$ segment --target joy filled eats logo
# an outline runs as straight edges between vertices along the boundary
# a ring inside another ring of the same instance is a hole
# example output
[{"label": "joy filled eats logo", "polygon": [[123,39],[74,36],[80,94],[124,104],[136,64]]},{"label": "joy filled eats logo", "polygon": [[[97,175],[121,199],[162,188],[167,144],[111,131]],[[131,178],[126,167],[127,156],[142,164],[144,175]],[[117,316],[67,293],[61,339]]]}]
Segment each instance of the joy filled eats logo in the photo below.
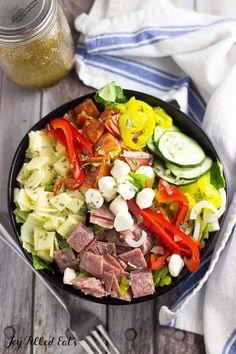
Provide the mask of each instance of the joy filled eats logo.
[{"label": "joy filled eats logo", "polygon": [[48,338],[35,336],[35,338],[31,334],[30,336],[26,336],[22,338],[19,338],[15,336],[12,336],[9,340],[5,340],[5,348],[7,349],[11,348],[13,350],[17,351],[28,346],[28,345],[33,346],[41,346],[50,347],[54,345],[56,346],[67,347],[74,347],[78,345],[78,341],[73,337],[68,338],[64,336],[54,337]]}]

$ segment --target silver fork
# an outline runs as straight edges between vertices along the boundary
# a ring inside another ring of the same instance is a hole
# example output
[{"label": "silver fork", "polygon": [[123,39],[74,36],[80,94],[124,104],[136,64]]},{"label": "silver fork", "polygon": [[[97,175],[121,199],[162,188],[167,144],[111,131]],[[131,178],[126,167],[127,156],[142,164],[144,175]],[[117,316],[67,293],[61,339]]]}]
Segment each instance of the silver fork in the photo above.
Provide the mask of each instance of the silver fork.
[{"label": "silver fork", "polygon": [[[121,354],[111,339],[98,318],[94,314],[87,310],[76,307],[72,307],[66,298],[61,295],[51,283],[42,277],[26,259],[17,243],[13,239],[5,227],[0,222],[0,239],[14,251],[41,280],[48,289],[67,312],[69,316],[70,322],[69,326],[72,333],[78,340],[83,349],[89,354],[104,354],[102,353],[112,354],[112,351],[117,354]],[[1,212],[1,222],[4,218],[4,222],[8,229],[9,225],[8,218]]]}]

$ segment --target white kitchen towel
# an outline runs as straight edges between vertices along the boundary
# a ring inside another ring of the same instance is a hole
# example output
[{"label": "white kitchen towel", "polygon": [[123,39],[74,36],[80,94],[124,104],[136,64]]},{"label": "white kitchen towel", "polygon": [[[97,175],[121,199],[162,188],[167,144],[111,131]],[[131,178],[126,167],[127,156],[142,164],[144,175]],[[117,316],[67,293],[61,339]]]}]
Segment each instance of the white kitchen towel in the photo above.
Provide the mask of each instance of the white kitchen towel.
[{"label": "white kitchen towel", "polygon": [[177,8],[166,0],[132,0],[96,0],[90,14],[81,14],[75,21],[75,26],[81,34],[76,53],[76,68],[79,78],[87,85],[98,88],[113,80],[122,87],[145,92],[166,100],[176,99],[183,110],[200,123],[211,138],[225,165],[229,181],[231,205],[217,242],[213,255],[209,254],[196,273],[192,274],[183,286],[182,292],[172,308],[162,307],[159,317],[160,323],[195,332],[204,334],[207,352],[212,354],[225,353],[235,353],[236,341],[236,279],[234,275],[236,267],[236,194],[234,198],[236,167],[236,115],[234,111],[234,96],[236,92],[236,19],[204,14]]}]

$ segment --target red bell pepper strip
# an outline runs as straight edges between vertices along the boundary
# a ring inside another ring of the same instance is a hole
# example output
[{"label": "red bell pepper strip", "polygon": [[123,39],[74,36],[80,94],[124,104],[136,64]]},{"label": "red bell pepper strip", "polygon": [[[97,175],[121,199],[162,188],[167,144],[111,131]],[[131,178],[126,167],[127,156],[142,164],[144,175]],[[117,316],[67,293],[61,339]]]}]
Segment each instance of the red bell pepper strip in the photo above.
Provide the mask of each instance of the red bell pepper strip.
[{"label": "red bell pepper strip", "polygon": [[[61,118],[54,118],[51,122],[52,128],[55,130],[61,130],[63,133],[65,137],[65,141],[66,145],[65,147],[67,151],[69,162],[71,164],[73,177],[75,181],[77,184],[77,188],[78,188],[83,184],[84,178],[84,172],[80,165],[80,163],[76,149],[75,138],[73,127],[71,123],[65,119]],[[66,182],[64,179],[64,187]]]},{"label": "red bell pepper strip", "polygon": [[85,138],[77,129],[78,128],[74,127],[71,123],[71,128],[75,139],[80,143],[82,147],[90,153],[92,154],[93,150],[92,152],[92,143],[86,139]]},{"label": "red bell pepper strip", "polygon": [[166,265],[168,257],[171,255],[169,251],[166,251],[163,256],[157,257],[154,255],[152,253],[148,262],[149,266],[152,270],[159,270],[163,268]]},{"label": "red bell pepper strip", "polygon": [[168,203],[177,202],[178,204],[178,209],[174,219],[173,223],[177,226],[181,225],[184,221],[186,217],[188,210],[188,205],[189,203],[187,197],[176,187],[161,179],[159,182],[158,186],[157,195],[157,200],[159,203],[163,203],[167,204]]},{"label": "red bell pepper strip", "polygon": [[[193,239],[182,231],[175,225],[172,224],[168,221],[161,214],[154,211],[150,209],[141,210],[133,199],[127,202],[130,209],[136,217],[139,215],[142,217],[142,223],[150,230],[159,237],[161,241],[165,244],[166,248],[172,253],[176,253],[185,257],[185,262],[190,271],[193,272],[199,267],[200,261],[199,242]],[[182,239],[179,241],[174,241],[174,236],[178,236]]]},{"label": "red bell pepper strip", "polygon": [[171,253],[176,253],[182,256],[187,256],[187,257],[191,256],[191,253],[189,249],[185,249],[183,248],[175,242],[174,242],[173,238],[169,235],[161,225],[154,220],[153,219],[147,211],[147,209],[144,210],[139,208],[135,201],[133,200],[129,200],[128,202],[127,200],[128,206],[129,208],[136,217],[140,216],[142,219],[142,224],[148,228],[151,231],[158,237],[159,237],[161,241]]},{"label": "red bell pepper strip", "polygon": [[165,228],[167,232],[172,234],[174,236],[178,236],[181,240],[175,242],[180,246],[189,248],[191,251],[191,255],[190,259],[185,259],[185,262],[187,266],[191,272],[195,271],[198,267],[200,263],[200,261],[199,242],[193,239],[189,236],[187,235],[175,225],[174,225],[167,221],[163,215],[159,214],[154,211],[150,209],[146,209],[146,211],[150,216],[153,220],[157,222]]}]

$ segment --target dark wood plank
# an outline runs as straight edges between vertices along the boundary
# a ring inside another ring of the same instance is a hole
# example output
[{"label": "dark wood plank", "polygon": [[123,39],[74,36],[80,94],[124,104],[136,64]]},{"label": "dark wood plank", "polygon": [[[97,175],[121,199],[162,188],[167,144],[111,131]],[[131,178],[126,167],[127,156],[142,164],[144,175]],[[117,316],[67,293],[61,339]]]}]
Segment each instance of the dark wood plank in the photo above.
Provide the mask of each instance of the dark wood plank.
[{"label": "dark wood plank", "polygon": [[118,306],[109,306],[108,311],[108,327],[109,333],[113,339],[120,349],[121,353],[128,354],[150,354],[154,353],[153,346],[153,324],[154,302],[150,300],[149,302],[132,305]]},{"label": "dark wood plank", "polygon": [[[51,337],[55,336],[55,342],[53,346],[49,347],[34,347],[34,354],[48,353],[46,354],[55,353],[60,354],[65,352],[65,348],[60,346],[57,341],[60,336],[64,337],[68,336],[68,317],[66,313],[57,302],[41,282],[36,279],[35,293],[34,320],[34,331],[37,336]],[[57,84],[43,90],[42,103],[42,117],[44,115],[66,102],[91,91],[90,88],[83,86],[73,70],[67,77]],[[85,1],[63,1],[63,9],[67,16],[72,27],[75,14],[77,14],[88,11],[93,1],[83,2]],[[106,307],[68,296],[71,303],[82,308],[86,308],[95,313],[100,318],[102,322],[106,324]],[[73,347],[67,347],[71,354],[76,353],[84,353],[79,346]]]},{"label": "dark wood plank", "polygon": [[198,335],[188,332],[172,328],[166,327],[160,325],[158,319],[159,310],[162,305],[171,306],[176,299],[182,285],[180,285],[168,293],[155,300],[155,309],[153,326],[154,332],[154,349],[155,353],[160,354],[164,354],[171,353],[180,354],[184,353],[189,354],[205,354],[204,340],[203,336]]},{"label": "dark wood plank", "polygon": [[[1,243],[0,246],[0,276],[1,280],[0,295],[0,300],[1,304],[0,309],[0,347],[3,348],[5,340],[4,334],[10,338],[14,333],[16,338],[20,340],[32,334],[32,321],[31,317],[33,300],[32,296],[33,292],[32,283],[33,276],[31,271],[19,260],[11,250]],[[39,91],[34,90],[30,91],[22,89],[11,83],[5,76],[1,74],[1,84],[0,130],[0,162],[1,180],[0,189],[1,211],[7,211],[7,186],[8,174],[12,158],[16,148],[23,136],[39,117],[40,95]],[[25,354],[30,353],[31,349],[30,345],[25,348],[21,347],[17,353]],[[5,353],[13,353],[13,347],[1,351]]]}]

